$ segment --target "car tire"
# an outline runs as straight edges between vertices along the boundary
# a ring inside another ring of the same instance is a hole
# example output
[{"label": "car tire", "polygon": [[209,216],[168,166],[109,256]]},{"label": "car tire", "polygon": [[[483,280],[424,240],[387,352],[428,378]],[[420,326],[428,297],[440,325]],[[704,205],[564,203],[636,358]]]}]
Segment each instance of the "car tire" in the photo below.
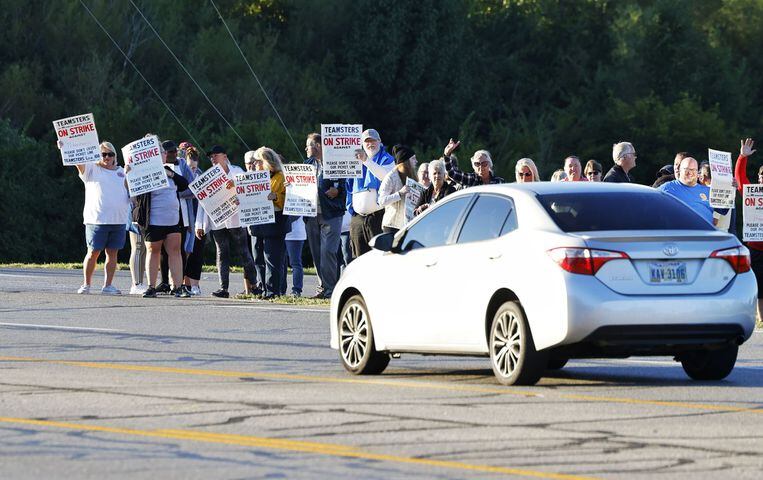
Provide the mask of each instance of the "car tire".
[{"label": "car tire", "polygon": [[691,379],[698,380],[721,380],[728,376],[734,368],[738,352],[738,345],[730,345],[724,348],[715,350],[700,350],[685,353],[679,358],[684,370]]},{"label": "car tire", "polygon": [[565,357],[561,356],[551,355],[548,360],[546,370],[561,370],[568,363],[569,359]]},{"label": "car tire", "polygon": [[530,329],[521,306],[515,302],[505,302],[495,313],[489,333],[489,344],[491,365],[496,377],[501,384],[508,385],[532,385],[538,382],[547,366],[548,354],[536,350]]},{"label": "car tire", "polygon": [[390,360],[389,354],[376,351],[374,342],[373,331],[367,307],[361,295],[355,295],[348,300],[342,308],[339,318],[338,330],[339,340],[339,353],[342,364],[347,371],[356,375],[363,375],[380,374],[385,370]]}]

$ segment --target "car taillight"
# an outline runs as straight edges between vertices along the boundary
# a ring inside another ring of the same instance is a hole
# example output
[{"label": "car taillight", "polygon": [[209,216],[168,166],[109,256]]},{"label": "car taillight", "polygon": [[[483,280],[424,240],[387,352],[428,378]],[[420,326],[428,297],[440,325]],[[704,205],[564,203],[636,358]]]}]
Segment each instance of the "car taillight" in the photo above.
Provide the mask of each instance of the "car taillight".
[{"label": "car taillight", "polygon": [[572,273],[588,275],[595,275],[602,266],[609,261],[619,259],[629,259],[628,255],[623,252],[583,248],[560,247],[550,250],[547,252],[556,263],[565,270]]},{"label": "car taillight", "polygon": [[731,248],[713,251],[709,258],[718,258],[726,260],[731,266],[735,272],[739,274],[747,272],[751,270],[751,261],[749,251],[746,247],[735,247]]}]

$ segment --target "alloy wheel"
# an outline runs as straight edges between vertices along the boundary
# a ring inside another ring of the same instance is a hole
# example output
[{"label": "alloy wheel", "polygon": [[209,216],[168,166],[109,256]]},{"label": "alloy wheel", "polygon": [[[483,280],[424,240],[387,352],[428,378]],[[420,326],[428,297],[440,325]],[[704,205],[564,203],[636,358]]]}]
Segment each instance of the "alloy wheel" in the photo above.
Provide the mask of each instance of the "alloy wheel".
[{"label": "alloy wheel", "polygon": [[519,321],[514,312],[505,311],[497,320],[493,333],[493,340],[492,344],[493,352],[493,357],[496,369],[505,377],[510,377],[515,371],[518,366],[522,353],[522,344],[521,332]]},{"label": "alloy wheel", "polygon": [[342,356],[347,365],[353,368],[357,368],[363,360],[368,348],[368,327],[366,314],[362,307],[358,304],[352,304],[345,311],[340,324],[340,348]]}]

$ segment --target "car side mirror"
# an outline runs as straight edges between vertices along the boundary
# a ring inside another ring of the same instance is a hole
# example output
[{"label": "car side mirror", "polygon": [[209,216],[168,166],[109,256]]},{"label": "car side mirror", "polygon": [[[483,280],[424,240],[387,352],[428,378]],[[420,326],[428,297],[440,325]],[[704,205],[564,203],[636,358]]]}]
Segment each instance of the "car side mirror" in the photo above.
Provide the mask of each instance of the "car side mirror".
[{"label": "car side mirror", "polygon": [[393,251],[393,246],[395,234],[391,232],[383,233],[375,236],[369,241],[369,245],[371,248],[385,252],[389,252]]}]

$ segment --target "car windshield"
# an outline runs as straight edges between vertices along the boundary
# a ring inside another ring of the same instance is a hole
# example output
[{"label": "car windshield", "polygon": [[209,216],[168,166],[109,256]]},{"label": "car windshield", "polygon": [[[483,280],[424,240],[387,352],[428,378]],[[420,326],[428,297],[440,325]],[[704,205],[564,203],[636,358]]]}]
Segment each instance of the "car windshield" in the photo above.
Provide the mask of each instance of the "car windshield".
[{"label": "car windshield", "polygon": [[714,230],[714,227],[693,211],[686,205],[673,197],[657,192],[591,192],[587,193],[538,194],[537,198],[560,229],[566,232],[577,232],[619,230]]}]

